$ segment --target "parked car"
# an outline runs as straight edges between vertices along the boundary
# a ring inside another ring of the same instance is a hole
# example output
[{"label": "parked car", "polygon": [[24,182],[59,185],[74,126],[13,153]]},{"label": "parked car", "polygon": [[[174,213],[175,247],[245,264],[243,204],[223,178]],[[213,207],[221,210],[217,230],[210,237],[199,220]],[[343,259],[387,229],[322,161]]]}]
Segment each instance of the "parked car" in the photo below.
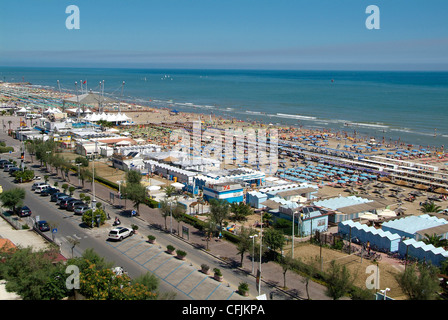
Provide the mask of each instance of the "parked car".
[{"label": "parked car", "polygon": [[61,201],[66,199],[68,198],[72,198],[68,195],[60,195],[62,196],[58,196],[56,202],[57,205],[59,205]]},{"label": "parked car", "polygon": [[43,196],[49,196],[60,191],[59,189],[51,187],[50,187],[48,188],[47,188],[41,191],[40,195]]},{"label": "parked car", "polygon": [[31,187],[31,191],[35,191],[35,189],[39,186],[43,185],[47,185],[47,183],[43,182],[35,182]]},{"label": "parked car", "polygon": [[3,168],[4,168],[4,172],[8,172],[11,167],[14,167],[14,164],[10,163],[6,163],[8,164],[5,164]]},{"label": "parked car", "polygon": [[52,193],[50,200],[52,202],[56,202],[60,196],[68,196],[68,195],[62,192],[58,192],[53,194]]},{"label": "parked car", "polygon": [[30,208],[27,206],[23,206],[17,209],[16,208],[16,212],[19,217],[24,217],[31,216],[32,212]]},{"label": "parked car", "polygon": [[41,185],[35,188],[35,193],[40,193],[44,190],[48,188],[50,188],[50,186],[46,184],[42,185]]},{"label": "parked car", "polygon": [[4,168],[4,165],[12,163],[10,161],[5,159],[1,159],[0,162],[0,168]]},{"label": "parked car", "polygon": [[11,167],[10,166],[8,173],[9,171],[9,173],[12,177],[16,171],[20,171],[21,169],[15,166]]},{"label": "parked car", "polygon": [[68,204],[66,209],[69,211],[74,211],[75,207],[84,205],[86,204],[82,201],[77,199],[74,201],[70,201]]},{"label": "parked car", "polygon": [[134,232],[133,229],[126,227],[116,227],[109,232],[108,239],[114,240],[118,240],[120,241],[127,237],[131,236]]},{"label": "parked car", "polygon": [[91,208],[86,205],[82,205],[80,206],[76,206],[74,209],[74,214],[78,215],[82,215],[87,211],[91,209]]},{"label": "parked car", "polygon": [[59,208],[64,209],[66,209],[68,205],[71,200],[77,200],[69,196],[65,198],[60,200],[59,203]]},{"label": "parked car", "polygon": [[50,228],[49,224],[45,221],[39,221],[37,222],[36,223],[36,228],[42,232],[45,232],[50,230]]}]

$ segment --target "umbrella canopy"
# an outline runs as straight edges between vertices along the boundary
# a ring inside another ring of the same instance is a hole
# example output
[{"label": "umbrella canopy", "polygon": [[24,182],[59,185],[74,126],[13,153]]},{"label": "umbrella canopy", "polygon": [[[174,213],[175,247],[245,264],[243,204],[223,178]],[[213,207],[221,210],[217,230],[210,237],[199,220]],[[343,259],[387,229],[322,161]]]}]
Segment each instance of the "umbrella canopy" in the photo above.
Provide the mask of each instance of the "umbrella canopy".
[{"label": "umbrella canopy", "polygon": [[444,194],[448,194],[448,190],[444,188],[441,187],[436,189],[435,188],[434,192]]},{"label": "umbrella canopy", "polygon": [[414,186],[414,188],[422,190],[427,190],[429,187],[425,185],[421,184],[418,184]]},{"label": "umbrella canopy", "polygon": [[409,184],[405,181],[401,180],[397,180],[396,182],[395,180],[395,184],[405,186]]}]

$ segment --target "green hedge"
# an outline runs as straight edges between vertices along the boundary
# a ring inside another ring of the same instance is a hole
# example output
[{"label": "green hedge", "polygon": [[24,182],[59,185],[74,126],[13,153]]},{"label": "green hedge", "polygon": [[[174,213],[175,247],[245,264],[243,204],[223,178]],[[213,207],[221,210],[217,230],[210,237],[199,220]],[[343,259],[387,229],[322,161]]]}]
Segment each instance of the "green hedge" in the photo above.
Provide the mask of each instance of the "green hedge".
[{"label": "green hedge", "polygon": [[12,147],[6,147],[0,146],[0,153],[7,153],[11,151],[12,153],[14,150],[14,148]]}]

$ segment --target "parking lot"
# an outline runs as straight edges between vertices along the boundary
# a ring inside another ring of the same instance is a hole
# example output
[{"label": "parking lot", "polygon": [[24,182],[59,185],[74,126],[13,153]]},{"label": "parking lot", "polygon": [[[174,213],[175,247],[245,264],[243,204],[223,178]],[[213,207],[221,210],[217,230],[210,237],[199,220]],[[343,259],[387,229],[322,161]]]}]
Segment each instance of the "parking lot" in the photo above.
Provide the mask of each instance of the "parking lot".
[{"label": "parking lot", "polygon": [[213,279],[211,275],[207,275],[201,272],[198,267],[187,260],[180,260],[171,254],[167,253],[162,247],[157,244],[149,244],[141,235],[137,234],[120,241],[107,241],[108,244],[116,250],[155,275],[161,280],[183,293],[194,300],[243,300],[247,298],[241,296],[236,292],[234,288],[229,287],[226,282],[219,282]]}]

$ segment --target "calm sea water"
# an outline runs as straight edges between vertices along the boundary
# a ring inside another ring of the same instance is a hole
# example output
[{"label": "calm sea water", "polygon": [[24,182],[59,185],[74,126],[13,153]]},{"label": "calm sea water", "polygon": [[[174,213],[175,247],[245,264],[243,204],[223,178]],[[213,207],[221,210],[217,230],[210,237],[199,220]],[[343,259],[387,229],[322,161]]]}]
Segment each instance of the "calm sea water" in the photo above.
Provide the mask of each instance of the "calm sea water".
[{"label": "calm sea water", "polygon": [[115,96],[145,104],[207,114],[211,113],[248,120],[253,120],[313,128],[324,128],[351,133],[355,132],[387,139],[400,139],[405,142],[425,146],[430,145],[435,146],[448,145],[448,72],[372,72],[350,71],[271,71],[249,70],[176,70],[130,69],[26,68],[0,67],[0,79],[7,81],[26,81],[36,85],[48,86],[58,89],[58,80],[62,90],[74,91],[76,80],[80,91],[80,82],[87,79],[88,90],[99,91],[99,81],[105,80],[104,95]]}]

